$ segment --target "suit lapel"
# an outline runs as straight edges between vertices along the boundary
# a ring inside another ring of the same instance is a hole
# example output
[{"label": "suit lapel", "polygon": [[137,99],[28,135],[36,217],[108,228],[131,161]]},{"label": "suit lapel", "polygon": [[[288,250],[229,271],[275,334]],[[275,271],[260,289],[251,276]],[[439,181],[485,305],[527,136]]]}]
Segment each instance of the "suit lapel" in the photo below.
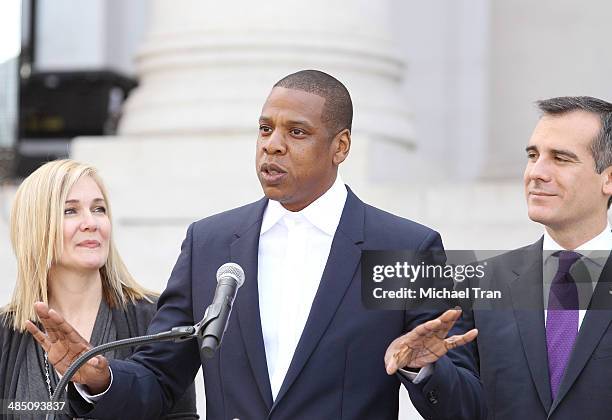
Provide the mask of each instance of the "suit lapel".
[{"label": "suit lapel", "polygon": [[541,402],[548,413],[552,400],[549,377],[543,303],[542,266],[542,239],[531,246],[527,247],[517,255],[518,261],[513,266],[517,267],[515,272],[518,276],[511,285],[511,291],[514,313],[527,362]]},{"label": "suit lapel", "polygon": [[336,231],[325,268],[304,329],[299,341],[288,370],[273,406],[272,411],[276,407],[299,375],[329,325],[357,271],[361,255],[361,248],[356,244],[363,243],[364,205],[348,188],[348,194],[339,225]]},{"label": "suit lapel", "polygon": [[230,246],[231,260],[241,266],[245,273],[245,281],[236,297],[235,309],[238,313],[240,328],[244,344],[251,368],[261,395],[269,409],[272,405],[272,395],[266,359],[261,323],[259,307],[257,274],[258,270],[258,245],[263,213],[267,204],[267,199],[263,199],[254,204],[254,208],[248,217],[235,234],[235,239]]},{"label": "suit lapel", "polygon": [[551,408],[551,412],[555,409],[571,387],[585,366],[607,328],[612,320],[612,295],[610,294],[612,283],[612,256],[610,256],[607,261],[601,274],[591,300],[588,310],[585,315],[569,361],[566,370],[565,374],[560,385],[557,397]]}]

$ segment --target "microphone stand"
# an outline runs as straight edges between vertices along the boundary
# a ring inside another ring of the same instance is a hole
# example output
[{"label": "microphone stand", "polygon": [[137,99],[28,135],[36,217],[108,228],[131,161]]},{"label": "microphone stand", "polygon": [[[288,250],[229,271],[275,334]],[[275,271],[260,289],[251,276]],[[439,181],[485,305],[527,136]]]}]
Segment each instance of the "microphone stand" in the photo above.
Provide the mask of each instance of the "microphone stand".
[{"label": "microphone stand", "polygon": [[[194,326],[183,326],[175,327],[168,331],[162,332],[155,334],[129,338],[103,344],[95,347],[80,355],[68,368],[58,384],[53,394],[51,401],[52,405],[59,402],[60,396],[70,380],[79,369],[92,358],[96,356],[112,350],[144,344],[150,343],[167,341],[182,342],[195,338],[202,339],[201,348],[201,353],[207,358],[211,358],[214,354],[215,349],[218,347],[216,338],[210,335],[206,334],[206,327],[214,320],[219,317],[223,305],[212,305],[208,307],[202,320]],[[55,420],[56,414],[54,412],[46,414],[46,420]]]}]

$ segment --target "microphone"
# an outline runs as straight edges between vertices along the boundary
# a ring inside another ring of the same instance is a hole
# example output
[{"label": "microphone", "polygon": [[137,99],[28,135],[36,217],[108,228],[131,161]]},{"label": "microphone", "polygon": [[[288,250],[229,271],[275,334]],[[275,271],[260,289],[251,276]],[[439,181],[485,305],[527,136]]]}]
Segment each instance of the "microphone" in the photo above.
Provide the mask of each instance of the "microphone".
[{"label": "microphone", "polygon": [[198,335],[201,339],[200,348],[200,353],[207,358],[212,358],[215,352],[220,345],[223,335],[226,330],[232,307],[238,288],[244,283],[245,277],[244,271],[238,264],[232,263],[227,263],[219,267],[216,276],[218,282],[212,304],[207,308],[202,321],[195,326],[198,331]]}]

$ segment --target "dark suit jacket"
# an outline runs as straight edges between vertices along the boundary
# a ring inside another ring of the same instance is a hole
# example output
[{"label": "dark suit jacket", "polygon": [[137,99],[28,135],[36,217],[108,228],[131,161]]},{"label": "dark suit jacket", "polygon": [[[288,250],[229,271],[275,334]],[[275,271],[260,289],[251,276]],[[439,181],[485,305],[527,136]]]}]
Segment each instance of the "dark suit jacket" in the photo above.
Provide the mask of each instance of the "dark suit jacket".
[{"label": "dark suit jacket", "polygon": [[543,302],[542,271],[542,239],[534,244],[505,254],[488,261],[487,286],[503,292],[503,301],[492,310],[473,310],[473,323],[480,330],[477,341],[481,378],[484,384],[489,418],[498,420],[509,419],[612,419],[612,294],[612,259],[607,260],[580,328],[578,337],[556,400],[552,400],[549,378]]},{"label": "dark suit jacket", "polygon": [[[429,318],[433,314],[366,310],[361,303],[360,260],[361,249],[426,249],[443,247],[440,236],[429,228],[384,212],[363,203],[349,190],[347,199],[324,272],[305,327],[276,401],[272,399],[259,313],[257,279],[258,242],[266,199],[196,222],[190,226],[180,255],[167,286],[159,301],[159,309],[150,327],[150,332],[158,332],[179,325],[190,325],[200,320],[212,300],[216,285],[215,274],[218,267],[229,260],[241,264],[247,279],[239,291],[222,345],[213,359],[200,359],[196,342],[178,344],[166,343],[142,347],[130,361],[110,361],[115,382],[94,410],[81,415],[108,418],[150,419],[168,406],[191,382],[201,363],[204,367],[207,419],[397,419],[399,376],[387,376],[384,365],[385,350],[392,340]],[[437,362],[434,374],[423,384],[406,383],[413,401],[424,417],[439,419],[475,419],[482,418],[481,385],[476,373],[474,355],[468,346],[452,351]],[[459,324],[453,333],[462,330]]]}]

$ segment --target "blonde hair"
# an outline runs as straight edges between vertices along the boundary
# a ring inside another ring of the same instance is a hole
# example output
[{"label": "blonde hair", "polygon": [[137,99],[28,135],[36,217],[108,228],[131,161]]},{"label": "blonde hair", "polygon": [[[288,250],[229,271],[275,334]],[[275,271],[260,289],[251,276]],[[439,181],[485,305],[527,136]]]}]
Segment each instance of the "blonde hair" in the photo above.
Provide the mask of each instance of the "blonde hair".
[{"label": "blonde hair", "polygon": [[[81,177],[88,176],[94,180],[100,189],[106,203],[108,216],[112,223],[111,211],[107,191],[95,167],[68,159],[46,163],[25,179],[16,192],[11,212],[11,242],[17,261],[17,283],[10,302],[2,311],[10,317],[14,330],[24,331],[26,320],[35,321],[34,302],[39,301],[48,303],[48,274],[52,265],[58,261],[63,251],[63,221],[65,202],[70,190]],[[100,268],[103,298],[111,308],[120,307],[125,308],[128,302],[143,299],[152,300],[148,297],[157,295],[138,284],[128,271],[115,246],[111,232],[108,257],[104,266]]]}]

